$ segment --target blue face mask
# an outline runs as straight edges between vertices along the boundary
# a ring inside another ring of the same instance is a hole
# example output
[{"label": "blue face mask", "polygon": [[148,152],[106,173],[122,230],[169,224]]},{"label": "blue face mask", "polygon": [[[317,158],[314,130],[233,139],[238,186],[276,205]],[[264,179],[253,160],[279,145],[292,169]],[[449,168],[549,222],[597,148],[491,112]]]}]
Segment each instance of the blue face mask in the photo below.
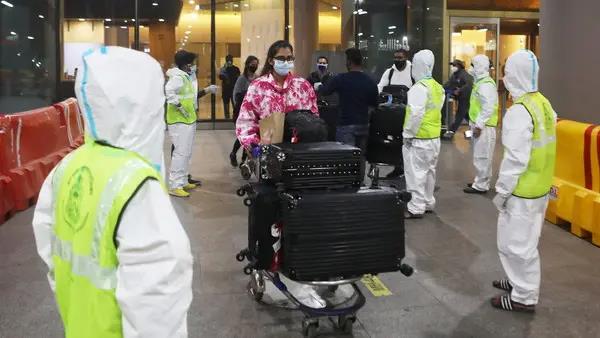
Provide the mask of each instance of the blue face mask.
[{"label": "blue face mask", "polygon": [[287,76],[290,72],[290,71],[294,69],[294,62],[292,61],[286,61],[274,60],[274,66],[273,66],[276,73],[281,76]]}]

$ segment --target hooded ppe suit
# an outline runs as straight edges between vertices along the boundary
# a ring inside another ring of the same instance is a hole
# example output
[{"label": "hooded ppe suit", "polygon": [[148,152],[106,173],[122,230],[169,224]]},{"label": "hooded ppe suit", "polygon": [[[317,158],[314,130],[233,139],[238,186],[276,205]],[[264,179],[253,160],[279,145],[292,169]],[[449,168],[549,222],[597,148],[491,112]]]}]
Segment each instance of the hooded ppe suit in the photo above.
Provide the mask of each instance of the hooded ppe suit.
[{"label": "hooded ppe suit", "polygon": [[[167,117],[168,131],[174,148],[169,175],[169,189],[180,189],[188,184],[188,178],[192,155],[192,150],[196,128],[197,113],[196,112],[198,92],[197,87],[197,83],[192,80],[189,74],[182,70],[176,67],[168,70],[166,74],[169,78],[165,87],[165,91],[167,100]],[[181,109],[176,108],[177,105],[181,105]]]},{"label": "hooded ppe suit", "polygon": [[471,99],[469,111],[469,117],[471,129],[477,129],[481,130],[480,137],[473,137],[473,161],[476,172],[476,176],[472,185],[473,189],[481,191],[488,191],[490,187],[490,183],[492,175],[492,166],[494,149],[496,141],[496,128],[498,121],[498,97],[496,84],[489,74],[489,69],[490,63],[488,57],[484,55],[476,55],[472,60],[475,81],[471,95]]},{"label": "hooded ppe suit", "polygon": [[[158,170],[162,168],[164,129],[164,79],[160,65],[145,53],[117,47],[103,48],[86,52],[83,56],[84,67],[76,79],[76,94],[85,120],[86,140],[84,145],[67,156],[54,168],[42,186],[34,215],[33,226],[38,253],[49,268],[48,280],[55,294],[67,337],[187,337],[187,312],[192,299],[192,257],[188,238],[177,217],[165,190],[162,176]],[[136,80],[123,82],[123,78]]]},{"label": "hooded ppe suit", "polygon": [[416,215],[422,214],[427,210],[432,210],[435,205],[434,193],[437,161],[440,150],[441,116],[441,109],[444,99],[444,88],[431,77],[434,64],[434,54],[429,50],[422,50],[414,55],[412,65],[412,75],[415,83],[408,92],[408,100],[403,135],[404,141],[403,152],[406,186],[408,191],[412,194],[412,198],[407,207],[409,212]]},{"label": "hooded ppe suit", "polygon": [[497,242],[501,262],[512,286],[511,299],[516,302],[528,305],[538,304],[540,277],[540,260],[537,247],[542,227],[554,170],[556,142],[555,134],[556,114],[549,103],[538,91],[538,74],[539,68],[537,59],[531,51],[522,50],[515,53],[508,58],[505,68],[504,84],[509,91],[515,103],[508,110],[503,121],[502,142],[505,150],[496,187],[497,195],[493,201],[499,210]]}]

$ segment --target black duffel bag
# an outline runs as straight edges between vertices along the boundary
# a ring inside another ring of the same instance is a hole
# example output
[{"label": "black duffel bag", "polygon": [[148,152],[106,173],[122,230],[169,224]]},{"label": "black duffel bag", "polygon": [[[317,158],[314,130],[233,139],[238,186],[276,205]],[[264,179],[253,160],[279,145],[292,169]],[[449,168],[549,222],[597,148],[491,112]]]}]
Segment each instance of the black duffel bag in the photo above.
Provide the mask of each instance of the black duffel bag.
[{"label": "black duffel bag", "polygon": [[318,142],[327,141],[328,132],[326,123],[321,119],[309,110],[295,110],[285,115],[283,143],[297,143]]}]

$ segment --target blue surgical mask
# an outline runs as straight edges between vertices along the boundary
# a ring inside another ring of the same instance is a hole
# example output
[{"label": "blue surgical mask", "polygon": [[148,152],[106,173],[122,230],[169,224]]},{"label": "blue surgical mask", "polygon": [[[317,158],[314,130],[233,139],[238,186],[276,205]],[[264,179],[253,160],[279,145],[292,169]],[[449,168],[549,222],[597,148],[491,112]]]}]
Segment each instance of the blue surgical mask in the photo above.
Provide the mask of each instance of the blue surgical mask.
[{"label": "blue surgical mask", "polygon": [[294,69],[294,62],[292,61],[286,61],[274,60],[274,66],[273,66],[276,73],[281,76],[287,76],[290,72],[290,71]]}]

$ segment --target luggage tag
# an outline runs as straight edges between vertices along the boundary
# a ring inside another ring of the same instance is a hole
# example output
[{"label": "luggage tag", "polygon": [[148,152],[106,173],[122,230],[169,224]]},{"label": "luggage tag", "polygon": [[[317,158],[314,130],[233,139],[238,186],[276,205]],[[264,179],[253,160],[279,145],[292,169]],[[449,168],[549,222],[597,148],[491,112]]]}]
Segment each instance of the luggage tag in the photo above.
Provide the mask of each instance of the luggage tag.
[{"label": "luggage tag", "polygon": [[472,130],[466,130],[464,133],[465,139],[469,139],[472,138],[473,134]]},{"label": "luggage tag", "polygon": [[292,131],[291,143],[294,144],[298,143],[299,141],[296,128],[293,128]]}]

